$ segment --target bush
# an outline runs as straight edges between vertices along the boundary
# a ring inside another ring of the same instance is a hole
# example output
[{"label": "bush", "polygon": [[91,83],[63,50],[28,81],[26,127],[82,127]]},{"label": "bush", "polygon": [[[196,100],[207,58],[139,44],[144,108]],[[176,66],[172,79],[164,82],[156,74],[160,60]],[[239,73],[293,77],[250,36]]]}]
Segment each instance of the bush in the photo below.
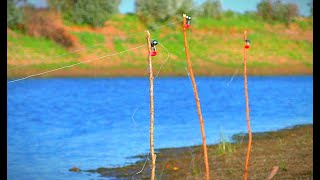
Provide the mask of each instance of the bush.
[{"label": "bush", "polygon": [[308,6],[310,7],[310,17],[313,17],[313,1],[309,3],[308,2]]},{"label": "bush", "polygon": [[193,1],[191,0],[169,0],[165,1],[159,0],[136,0],[135,3],[136,13],[140,21],[147,26],[151,28],[153,28],[149,26],[154,23],[162,23],[168,21],[172,17],[177,14],[181,15],[180,16],[184,13],[185,13],[189,15],[194,11],[191,10],[193,5]]},{"label": "bush", "polygon": [[17,3],[21,1],[18,0],[7,0],[7,27],[14,29],[18,27],[22,22],[22,13],[21,9],[16,7]]},{"label": "bush", "polygon": [[276,20],[284,22],[287,24],[288,24],[291,22],[294,17],[298,16],[299,12],[298,7],[296,4],[290,3],[284,4],[279,0],[274,1],[268,0],[262,0],[257,6],[258,15],[262,17],[265,20]]},{"label": "bush", "polygon": [[63,16],[68,20],[76,24],[88,24],[94,27],[101,26],[103,26],[106,20],[107,21],[114,13],[118,12],[118,7],[120,3],[120,0],[93,0],[95,1],[89,0],[49,0],[48,3],[49,3],[49,7],[58,11],[58,12],[62,12]]},{"label": "bush", "polygon": [[239,15],[235,12],[230,10],[226,10],[228,11],[223,12],[223,17],[228,18],[235,18]]},{"label": "bush", "polygon": [[222,8],[220,0],[208,0],[202,4],[201,7],[200,14],[201,16],[209,18],[212,17],[216,19],[220,18],[222,14]]},{"label": "bush", "polygon": [[67,33],[67,31],[62,27],[61,22],[57,21],[60,19],[57,15],[45,10],[27,9],[26,7],[25,11],[26,15],[25,24],[25,30],[28,35],[36,37],[45,37],[52,40],[61,45],[68,48],[69,47],[73,47],[75,44],[75,37]]}]

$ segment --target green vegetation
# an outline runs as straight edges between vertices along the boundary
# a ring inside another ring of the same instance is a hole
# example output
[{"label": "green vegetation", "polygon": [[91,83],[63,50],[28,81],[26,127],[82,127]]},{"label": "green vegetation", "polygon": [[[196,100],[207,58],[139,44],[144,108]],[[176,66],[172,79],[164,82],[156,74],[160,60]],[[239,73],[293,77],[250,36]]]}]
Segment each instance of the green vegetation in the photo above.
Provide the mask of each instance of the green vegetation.
[{"label": "green vegetation", "polygon": [[120,3],[120,0],[107,0],[109,1],[101,0],[97,0],[93,1],[89,0],[79,0],[75,1],[61,0],[49,0],[49,5],[51,8],[63,13],[64,17],[65,18],[72,22],[76,24],[88,24],[94,27],[101,26],[103,26],[105,21],[109,19],[111,15],[117,12],[118,7]]},{"label": "green vegetation", "polygon": [[[8,56],[15,55],[21,55],[27,57],[27,55],[34,56],[34,54],[38,54],[39,56],[44,57],[44,60],[48,59],[49,61],[49,58],[45,58],[45,57],[65,54],[69,52],[67,50],[58,44],[53,41],[43,37],[31,37],[18,31],[10,31],[7,36],[7,45],[8,43],[7,52]],[[71,54],[67,57],[75,57],[78,55],[73,54]],[[10,60],[10,58],[7,59]]]},{"label": "green vegetation", "polygon": [[280,170],[285,171],[287,171],[287,165],[286,164],[282,159],[279,164],[279,166]]},{"label": "green vegetation", "polygon": [[313,21],[311,20],[303,21],[299,20],[301,21],[297,20],[293,20],[293,22],[295,22],[299,27],[300,28],[304,30],[310,30],[310,27],[311,29],[313,25]]},{"label": "green vegetation", "polygon": [[16,7],[17,3],[21,2],[21,0],[7,0],[7,27],[14,29],[21,23],[22,23],[22,12],[20,8]]},{"label": "green vegetation", "polygon": [[292,20],[294,17],[298,16],[299,10],[298,11],[298,7],[296,4],[290,3],[285,4],[280,1],[282,0],[262,0],[257,6],[257,13],[265,20],[276,20],[284,22],[287,24],[289,24]]},{"label": "green vegetation", "polygon": [[213,18],[212,17],[216,19],[221,17],[222,13],[222,8],[221,1],[219,0],[206,0],[201,6],[201,8],[199,14],[204,17],[211,18]]},{"label": "green vegetation", "polygon": [[140,23],[138,17],[134,15],[132,15],[128,14],[130,15],[120,16],[111,16],[113,17],[109,20],[116,23],[117,23],[117,29],[124,32],[129,32],[135,30],[143,30],[146,28],[139,28]]},{"label": "green vegetation", "polygon": [[256,16],[249,15],[243,14],[245,15],[237,15],[233,17],[226,17],[222,19],[202,18],[198,18],[197,21],[195,19],[194,25],[199,28],[202,29],[207,29],[218,28],[222,30],[229,30],[233,28],[235,28],[235,30],[238,30],[246,28],[250,28],[250,30],[256,30],[263,31],[265,23],[258,17]]},{"label": "green vegetation", "polygon": [[[78,62],[74,60],[80,56],[73,53],[69,53],[65,48],[51,40],[41,37],[31,37],[22,33],[18,31],[9,31],[7,38],[7,42],[8,46],[7,49],[7,55],[8,65],[7,63],[8,73],[9,77],[17,77],[21,76],[30,75],[33,73],[37,73],[58,68],[76,63]],[[83,64],[78,67],[83,69]],[[49,74],[44,77],[50,77],[50,74]]]},{"label": "green vegetation", "polygon": [[220,142],[218,144],[216,149],[216,153],[219,155],[229,154],[234,152],[235,150],[235,144],[233,144],[227,141],[223,133],[221,132]]},{"label": "green vegetation", "polygon": [[[33,69],[34,68],[41,70],[50,70],[58,68],[65,66],[69,66],[79,62],[75,61],[69,61],[67,62],[52,63],[48,64],[37,64],[33,65]],[[89,67],[87,64],[79,64],[78,67],[81,68],[85,69]]]},{"label": "green vegetation", "polygon": [[87,46],[85,47],[93,46],[99,44],[101,44],[105,42],[104,36],[102,34],[87,32],[72,32],[72,34],[76,36],[82,45]]},{"label": "green vegetation", "polygon": [[[249,50],[248,73],[252,75],[297,74],[312,74],[313,58],[312,19],[295,19],[288,28],[284,23],[278,22],[269,23],[262,20],[262,18],[251,13],[240,14],[228,11],[223,13],[221,18],[217,19],[202,17],[196,17],[192,19],[191,26],[187,33],[188,44],[193,67],[196,75],[232,75],[242,69],[243,63],[243,31],[248,29],[248,37],[251,41],[251,46]],[[9,30],[7,41],[8,45],[8,66],[18,66],[16,60],[20,59],[22,64],[26,64],[25,60],[31,64],[40,56],[44,59],[51,59],[49,63],[53,62],[52,56],[58,56],[70,52],[74,52],[54,61],[56,63],[62,61],[86,60],[118,52],[146,44],[146,38],[145,27],[139,20],[137,16],[131,15],[114,15],[108,22],[107,26],[98,30],[85,26],[64,25],[68,28],[68,33],[74,36],[78,46],[74,48],[66,49],[56,43],[45,38],[35,37],[30,37],[16,30],[14,31]],[[157,40],[162,44],[157,46],[158,55],[153,58],[154,67],[156,72],[168,55],[162,45],[170,52],[170,58],[162,69],[160,75],[187,75],[186,69],[183,34],[180,21],[168,26],[168,22],[150,32],[151,38]],[[144,76],[146,67],[146,48],[142,47],[113,57],[107,57],[108,61],[100,60],[96,62],[87,64],[87,72],[81,72],[90,76],[95,68],[100,76]],[[23,74],[23,68],[18,70]],[[9,71],[8,76],[14,76]],[[63,74],[68,77],[68,72]],[[71,76],[76,76],[74,72]]]},{"label": "green vegetation", "polygon": [[142,23],[149,28],[153,28],[153,25],[156,23],[166,22],[171,19],[173,19],[171,17],[176,14],[186,13],[190,13],[192,11],[187,11],[193,7],[193,1],[191,0],[168,0],[165,2],[161,0],[151,0],[153,1],[145,0],[136,0],[135,5],[137,16]]},{"label": "green vegetation", "polygon": [[[101,34],[93,32],[89,32],[84,31],[80,32],[71,32],[79,41],[81,45],[82,46],[83,46],[82,54],[84,53],[88,55],[105,55],[109,50],[105,48],[105,44],[106,42],[105,37]],[[81,52],[82,51],[78,52],[81,53]]]}]

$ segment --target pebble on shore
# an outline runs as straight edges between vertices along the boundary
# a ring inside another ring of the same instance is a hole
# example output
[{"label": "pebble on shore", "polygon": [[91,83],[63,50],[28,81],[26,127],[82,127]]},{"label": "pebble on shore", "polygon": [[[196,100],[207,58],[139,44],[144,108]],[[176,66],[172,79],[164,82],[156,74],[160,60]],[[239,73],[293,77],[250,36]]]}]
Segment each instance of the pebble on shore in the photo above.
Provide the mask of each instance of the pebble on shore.
[{"label": "pebble on shore", "polygon": [[74,172],[80,172],[81,171],[80,168],[76,167],[73,167],[69,169],[69,171]]}]

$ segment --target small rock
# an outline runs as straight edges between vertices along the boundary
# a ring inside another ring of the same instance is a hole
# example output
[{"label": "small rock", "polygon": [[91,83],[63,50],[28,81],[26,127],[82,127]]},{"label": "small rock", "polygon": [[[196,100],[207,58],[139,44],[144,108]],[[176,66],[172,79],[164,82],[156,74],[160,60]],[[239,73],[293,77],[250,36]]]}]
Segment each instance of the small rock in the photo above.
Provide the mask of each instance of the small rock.
[{"label": "small rock", "polygon": [[173,167],[174,172],[175,171],[179,170],[179,168],[177,167]]},{"label": "small rock", "polygon": [[81,171],[80,168],[76,167],[73,167],[69,169],[69,171],[74,172],[80,172]]}]

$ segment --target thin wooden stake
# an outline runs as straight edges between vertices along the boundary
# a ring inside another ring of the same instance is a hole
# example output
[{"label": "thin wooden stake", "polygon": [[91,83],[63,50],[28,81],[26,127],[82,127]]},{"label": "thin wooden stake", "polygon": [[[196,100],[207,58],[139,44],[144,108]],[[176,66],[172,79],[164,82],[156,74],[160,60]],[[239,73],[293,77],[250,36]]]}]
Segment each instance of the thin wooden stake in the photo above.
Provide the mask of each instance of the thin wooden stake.
[{"label": "thin wooden stake", "polygon": [[189,51],[187,42],[186,33],[186,26],[185,28],[186,20],[186,16],[187,15],[183,14],[183,21],[184,39],[184,44],[186,53],[186,57],[189,71],[192,83],[194,93],[195,97],[198,114],[198,115],[200,122],[203,146],[204,157],[204,161],[206,172],[206,180],[209,180],[210,178],[209,167],[207,151],[206,140],[204,125],[204,123],[201,111],[200,102],[196,85],[190,59],[189,55]]},{"label": "thin wooden stake", "polygon": [[148,56],[149,72],[150,90],[150,153],[152,164],[151,180],[154,180],[155,178],[155,169],[156,155],[154,152],[154,108],[153,89],[153,73],[152,68],[151,51],[151,47],[150,34],[148,30],[147,31],[147,38]]},{"label": "thin wooden stake", "polygon": [[279,167],[278,166],[274,166],[272,170],[269,174],[267,178],[265,179],[267,180],[271,180],[276,174],[279,169]]},{"label": "thin wooden stake", "polygon": [[[248,87],[247,76],[247,54],[248,48],[246,48],[244,46],[244,82],[244,86],[246,105],[246,116],[248,132],[248,136],[249,138],[247,150],[245,167],[244,176],[244,180],[247,180],[248,178],[248,173],[250,154],[252,140],[252,136],[250,124],[250,119],[249,110],[250,112],[249,105]],[[244,31],[244,40],[248,39],[247,38],[247,31]]]}]

